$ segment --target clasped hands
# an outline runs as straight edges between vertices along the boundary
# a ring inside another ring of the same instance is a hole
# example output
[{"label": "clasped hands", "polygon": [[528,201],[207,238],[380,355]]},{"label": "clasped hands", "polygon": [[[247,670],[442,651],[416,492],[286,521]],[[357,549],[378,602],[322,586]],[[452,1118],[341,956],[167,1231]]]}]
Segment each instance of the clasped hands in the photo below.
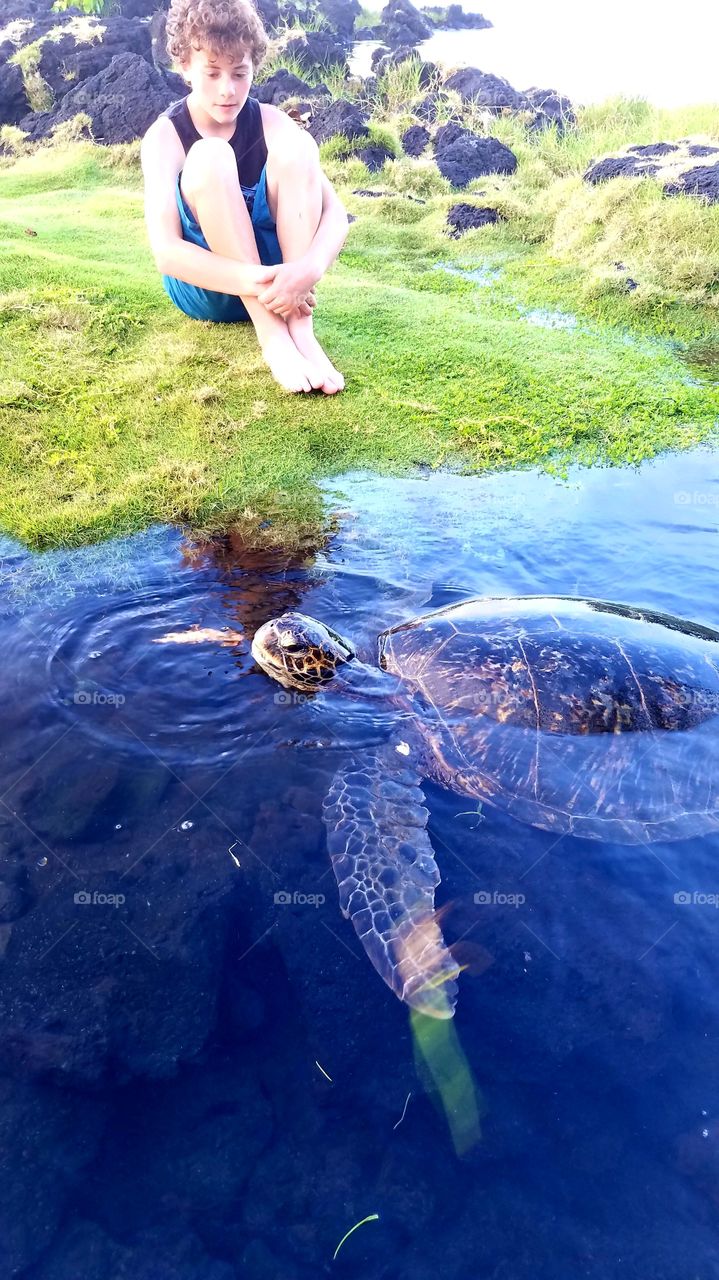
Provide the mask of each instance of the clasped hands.
[{"label": "clasped hands", "polygon": [[305,256],[295,261],[257,268],[257,299],[269,310],[287,320],[295,314],[310,315],[316,304],[314,286],[323,274],[312,258]]}]

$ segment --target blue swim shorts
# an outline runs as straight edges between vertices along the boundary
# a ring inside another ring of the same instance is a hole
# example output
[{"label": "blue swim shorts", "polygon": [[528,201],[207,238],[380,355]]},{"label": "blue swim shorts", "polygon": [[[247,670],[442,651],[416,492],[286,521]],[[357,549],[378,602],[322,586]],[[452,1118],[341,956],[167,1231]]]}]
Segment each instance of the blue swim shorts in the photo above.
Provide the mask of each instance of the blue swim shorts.
[{"label": "blue swim shorts", "polygon": [[[198,287],[163,274],[162,283],[171,300],[187,315],[194,319],[225,323],[232,323],[250,320],[249,313],[238,295],[227,294]],[[263,166],[258,182],[252,187],[242,186],[242,191],[251,219],[260,260],[263,265],[276,265],[283,261],[276,230],[267,202],[266,189],[266,166]],[[182,197],[179,173],[176,184],[176,200],[182,226],[183,239],[209,250],[201,228]]]}]

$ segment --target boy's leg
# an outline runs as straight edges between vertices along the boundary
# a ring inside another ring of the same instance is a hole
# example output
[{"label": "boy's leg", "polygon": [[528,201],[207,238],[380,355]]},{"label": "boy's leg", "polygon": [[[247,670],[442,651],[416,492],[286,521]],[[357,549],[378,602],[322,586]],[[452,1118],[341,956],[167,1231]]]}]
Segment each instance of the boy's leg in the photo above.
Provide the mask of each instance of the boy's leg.
[{"label": "boy's leg", "polygon": [[[320,221],[322,210],[321,172],[317,149],[310,136],[298,128],[296,137],[292,137],[292,144],[286,150],[276,146],[268,156],[266,171],[267,204],[276,225],[276,232],[285,262],[296,261],[309,249]],[[324,389],[344,389],[344,376],[335,368],[314,335],[312,315],[302,316],[295,314],[287,322],[288,328],[297,347],[311,362],[325,368],[328,380]]]},{"label": "boy's leg", "polygon": [[[240,186],[235,155],[228,142],[215,138],[204,138],[192,145],[186,159],[180,182],[183,197],[195,215],[211,251],[241,261],[260,265],[255,236]],[[292,391],[309,391],[322,385],[325,375],[299,351],[284,320],[271,312],[254,297],[240,295],[253,323],[263,355],[275,378],[286,389]]]}]

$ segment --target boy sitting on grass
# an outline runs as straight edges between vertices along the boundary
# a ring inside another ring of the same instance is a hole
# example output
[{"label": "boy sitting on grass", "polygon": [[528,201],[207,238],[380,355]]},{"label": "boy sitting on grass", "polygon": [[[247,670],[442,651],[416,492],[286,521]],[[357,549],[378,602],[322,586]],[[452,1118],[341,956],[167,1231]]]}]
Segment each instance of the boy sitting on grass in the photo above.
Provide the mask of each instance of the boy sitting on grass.
[{"label": "boy sitting on grass", "polygon": [[167,19],[167,47],[191,88],[189,95],[168,107],[149,128],[142,141],[141,156],[145,185],[145,215],[151,248],[169,298],[190,317],[219,322],[252,321],[264,357],[276,381],[289,392],[318,390],[331,395],[344,388],[344,380],[313,334],[314,287],[338,255],[349,231],[346,211],[320,167],[318,148],[312,137],[283,111],[248,96],[253,77],[265,55],[269,41],[251,0],[172,0]]}]

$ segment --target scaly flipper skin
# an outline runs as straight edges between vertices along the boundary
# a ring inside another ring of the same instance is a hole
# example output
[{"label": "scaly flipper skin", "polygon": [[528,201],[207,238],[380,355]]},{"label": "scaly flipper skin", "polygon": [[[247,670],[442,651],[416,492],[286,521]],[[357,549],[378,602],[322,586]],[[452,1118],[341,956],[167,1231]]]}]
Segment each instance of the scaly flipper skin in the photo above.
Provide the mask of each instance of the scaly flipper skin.
[{"label": "scaly flipper skin", "polygon": [[342,913],[350,919],[375,969],[401,1000],[423,1013],[440,1018],[452,1017],[456,1003],[458,967],[446,946],[434,913],[434,890],[441,880],[426,827],[428,814],[416,774],[390,749],[370,754],[362,765],[336,774],[322,809],[328,833],[328,848],[339,887]]}]

